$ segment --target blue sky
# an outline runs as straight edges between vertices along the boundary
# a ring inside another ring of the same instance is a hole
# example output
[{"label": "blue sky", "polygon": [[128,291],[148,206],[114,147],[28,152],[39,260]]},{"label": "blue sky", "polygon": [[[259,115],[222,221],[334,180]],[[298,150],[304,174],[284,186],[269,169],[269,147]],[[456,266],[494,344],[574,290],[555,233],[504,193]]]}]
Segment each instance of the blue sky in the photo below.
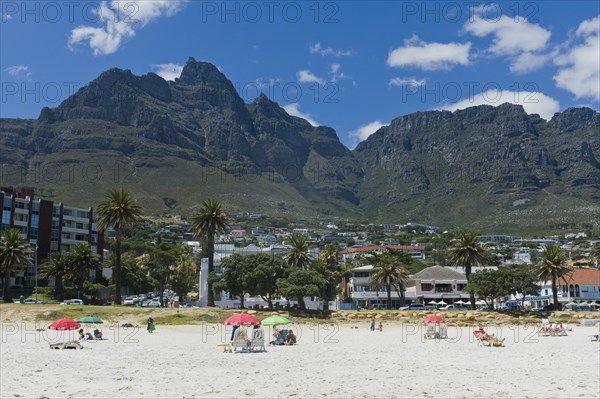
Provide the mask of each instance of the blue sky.
[{"label": "blue sky", "polygon": [[239,2],[166,0],[162,1],[55,2],[5,1],[0,2],[0,38],[1,118],[36,118],[43,106],[55,107],[71,93],[111,67],[130,69],[137,74],[155,72],[168,79],[174,79],[189,56],[215,64],[234,84],[247,103],[262,91],[292,114],[305,117],[312,123],[333,127],[344,144],[351,148],[370,134],[396,117],[414,112],[436,109],[457,109],[479,104],[520,103],[528,111],[549,119],[553,113],[574,106],[588,106],[598,110],[600,99],[600,3],[596,1],[482,2],[359,2]]}]

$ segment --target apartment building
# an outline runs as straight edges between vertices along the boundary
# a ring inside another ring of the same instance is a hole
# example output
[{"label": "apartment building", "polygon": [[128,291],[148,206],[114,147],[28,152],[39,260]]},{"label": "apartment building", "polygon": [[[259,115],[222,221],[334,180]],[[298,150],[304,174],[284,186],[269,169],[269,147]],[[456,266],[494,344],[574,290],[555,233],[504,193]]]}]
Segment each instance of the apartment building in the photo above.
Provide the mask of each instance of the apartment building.
[{"label": "apartment building", "polygon": [[[96,215],[92,208],[80,208],[68,206],[63,203],[40,199],[34,199],[34,190],[21,188],[0,188],[0,202],[3,206],[0,228],[2,232],[12,228],[20,230],[22,237],[28,240],[33,249],[32,259],[26,271],[16,275],[9,284],[26,287],[35,285],[36,267],[40,264],[53,252],[59,251],[63,253],[70,253],[76,245],[82,243],[88,243],[95,252],[102,256],[104,247],[104,238],[103,233],[98,231],[96,225]],[[97,270],[96,279],[102,275],[102,270]]]}]

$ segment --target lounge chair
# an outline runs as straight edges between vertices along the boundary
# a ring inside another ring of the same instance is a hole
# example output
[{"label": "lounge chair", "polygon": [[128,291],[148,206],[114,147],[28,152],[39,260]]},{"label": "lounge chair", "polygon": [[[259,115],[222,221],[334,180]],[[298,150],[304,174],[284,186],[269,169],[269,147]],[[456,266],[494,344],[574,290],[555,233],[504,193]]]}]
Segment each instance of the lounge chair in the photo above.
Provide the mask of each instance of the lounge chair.
[{"label": "lounge chair", "polygon": [[264,339],[263,330],[261,329],[254,329],[252,332],[252,338],[250,342],[250,346],[252,351],[266,351],[264,343]]},{"label": "lounge chair", "polygon": [[438,337],[436,338],[443,339],[447,339],[448,337],[447,332],[447,328],[446,324],[439,324],[439,328]]},{"label": "lounge chair", "polygon": [[83,349],[83,346],[78,343],[79,342],[73,341],[68,341],[70,342],[62,343],[54,343],[50,344],[50,349]]},{"label": "lounge chair", "polygon": [[239,348],[242,352],[251,350],[249,343],[251,342],[247,338],[244,329],[237,329],[235,332],[233,341],[230,342],[230,351],[235,352]]},{"label": "lounge chair", "polygon": [[435,324],[425,324],[426,330],[424,335],[425,339],[433,339],[437,338],[437,335],[436,328]]},{"label": "lounge chair", "polygon": [[478,330],[477,330],[473,332],[473,333],[478,343],[478,345],[499,347],[503,345],[503,341],[504,343],[505,338],[501,339],[501,340],[492,336],[493,337],[491,337],[484,333]]}]

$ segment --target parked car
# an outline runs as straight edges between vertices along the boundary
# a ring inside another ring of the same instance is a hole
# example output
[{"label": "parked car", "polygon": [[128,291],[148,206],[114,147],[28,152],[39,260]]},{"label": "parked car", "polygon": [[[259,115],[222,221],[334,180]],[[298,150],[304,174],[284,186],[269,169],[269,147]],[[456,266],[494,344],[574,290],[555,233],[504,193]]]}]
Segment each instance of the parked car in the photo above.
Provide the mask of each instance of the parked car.
[{"label": "parked car", "polygon": [[458,309],[455,304],[450,304],[439,308],[439,310],[446,310],[444,311],[450,310],[454,310]]},{"label": "parked car", "polygon": [[138,298],[133,296],[127,296],[123,302],[123,305],[126,306],[132,306],[135,304],[135,300]]},{"label": "parked car", "polygon": [[425,305],[416,303],[415,304],[411,304],[407,306],[400,307],[399,310],[426,310],[427,308]]},{"label": "parked car", "polygon": [[152,300],[144,304],[145,307],[161,307],[160,301],[156,300]]},{"label": "parked car", "polygon": [[61,303],[61,304],[68,305],[84,305],[83,300],[79,299],[68,299],[70,300],[66,300],[62,302]]},{"label": "parked car", "polygon": [[44,302],[40,300],[38,300],[34,298],[26,298],[23,303],[26,304],[43,304]]}]

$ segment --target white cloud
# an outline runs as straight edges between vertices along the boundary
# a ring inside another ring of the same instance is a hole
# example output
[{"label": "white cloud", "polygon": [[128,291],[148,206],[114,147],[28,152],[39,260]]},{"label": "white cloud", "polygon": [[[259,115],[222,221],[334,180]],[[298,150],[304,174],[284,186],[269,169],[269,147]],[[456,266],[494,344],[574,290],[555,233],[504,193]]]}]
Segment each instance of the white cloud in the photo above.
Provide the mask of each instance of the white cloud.
[{"label": "white cloud", "polygon": [[480,93],[470,98],[443,107],[444,110],[454,111],[458,109],[464,109],[470,107],[481,105],[485,105],[498,106],[504,103],[509,103],[521,105],[528,114],[538,114],[544,119],[549,120],[554,114],[560,110],[559,102],[553,98],[545,95],[539,92],[518,91],[518,92],[504,90],[500,91],[495,89],[491,89],[484,92]]},{"label": "white cloud", "polygon": [[29,71],[29,67],[25,65],[15,65],[5,68],[4,71],[6,72],[10,75],[14,77],[18,77],[24,75],[24,76],[28,76],[30,75]]},{"label": "white cloud", "polygon": [[154,64],[150,66],[155,70],[156,74],[160,76],[164,79],[168,81],[172,81],[180,77],[181,73],[183,69],[183,65],[172,63],[165,64]]},{"label": "white cloud", "polygon": [[436,43],[438,42],[427,43],[421,40],[416,36],[414,36],[404,41],[404,46],[396,48],[389,53],[387,61],[387,65],[391,67],[417,67],[426,70],[431,70],[450,69],[455,65],[469,65],[469,54],[471,43]]},{"label": "white cloud", "polygon": [[463,27],[466,32],[479,37],[493,36],[492,45],[487,49],[488,53],[494,56],[507,56],[511,60],[510,71],[517,73],[525,73],[541,68],[550,58],[550,54],[543,54],[547,49],[551,32],[536,24],[530,22],[525,18],[517,16],[513,18],[503,15],[494,19],[486,19],[480,15],[481,8],[476,13]]},{"label": "white cloud", "polygon": [[97,15],[102,27],[80,26],[72,30],[68,42],[69,48],[73,49],[75,45],[87,43],[93,51],[94,55],[106,55],[115,53],[125,41],[134,37],[137,29],[141,29],[149,23],[163,16],[169,17],[179,12],[186,0],[154,0],[150,1],[140,0],[131,0],[123,1],[113,0],[109,2],[104,1],[95,9],[89,10]]},{"label": "white cloud", "polygon": [[310,123],[313,127],[315,127],[319,126],[319,123],[314,120],[309,113],[304,113],[299,110],[299,104],[297,103],[292,103],[287,105],[283,106],[283,108],[289,115],[299,117],[304,119]]},{"label": "white cloud", "polygon": [[426,80],[424,79],[417,79],[413,77],[402,78],[400,77],[397,77],[390,79],[389,84],[391,86],[407,86],[418,87],[422,86],[426,84]]},{"label": "white cloud", "polygon": [[311,46],[309,46],[309,50],[310,54],[319,54],[322,56],[345,57],[352,56],[355,54],[353,50],[344,50],[334,49],[331,47],[323,48],[319,42]]},{"label": "white cloud", "polygon": [[322,85],[325,81],[321,78],[313,74],[311,71],[307,70],[301,70],[297,72],[297,77],[299,81],[299,82],[306,83],[317,83]]},{"label": "white cloud", "polygon": [[537,70],[543,67],[552,57],[553,53],[541,54],[537,53],[525,52],[513,58],[509,67],[510,71],[516,73],[521,74]]},{"label": "white cloud", "polygon": [[355,146],[360,142],[368,138],[372,134],[374,133],[382,127],[385,126],[381,121],[377,120],[361,126],[356,129],[349,132],[348,136],[352,141]]},{"label": "white cloud", "polygon": [[[330,66],[330,71],[329,73],[331,82],[336,82],[339,80],[343,80],[348,79],[352,80],[351,76],[347,75],[343,72],[341,72],[341,66],[339,63],[335,63]],[[353,85],[356,85],[356,82],[353,81]]]},{"label": "white cloud", "polygon": [[574,94],[577,99],[584,98],[588,98],[600,100],[600,15],[596,17],[582,22],[576,31],[577,39],[584,41],[580,45],[569,48],[566,52],[554,58],[555,64],[559,66],[559,71],[554,77],[557,87],[567,90]]}]

